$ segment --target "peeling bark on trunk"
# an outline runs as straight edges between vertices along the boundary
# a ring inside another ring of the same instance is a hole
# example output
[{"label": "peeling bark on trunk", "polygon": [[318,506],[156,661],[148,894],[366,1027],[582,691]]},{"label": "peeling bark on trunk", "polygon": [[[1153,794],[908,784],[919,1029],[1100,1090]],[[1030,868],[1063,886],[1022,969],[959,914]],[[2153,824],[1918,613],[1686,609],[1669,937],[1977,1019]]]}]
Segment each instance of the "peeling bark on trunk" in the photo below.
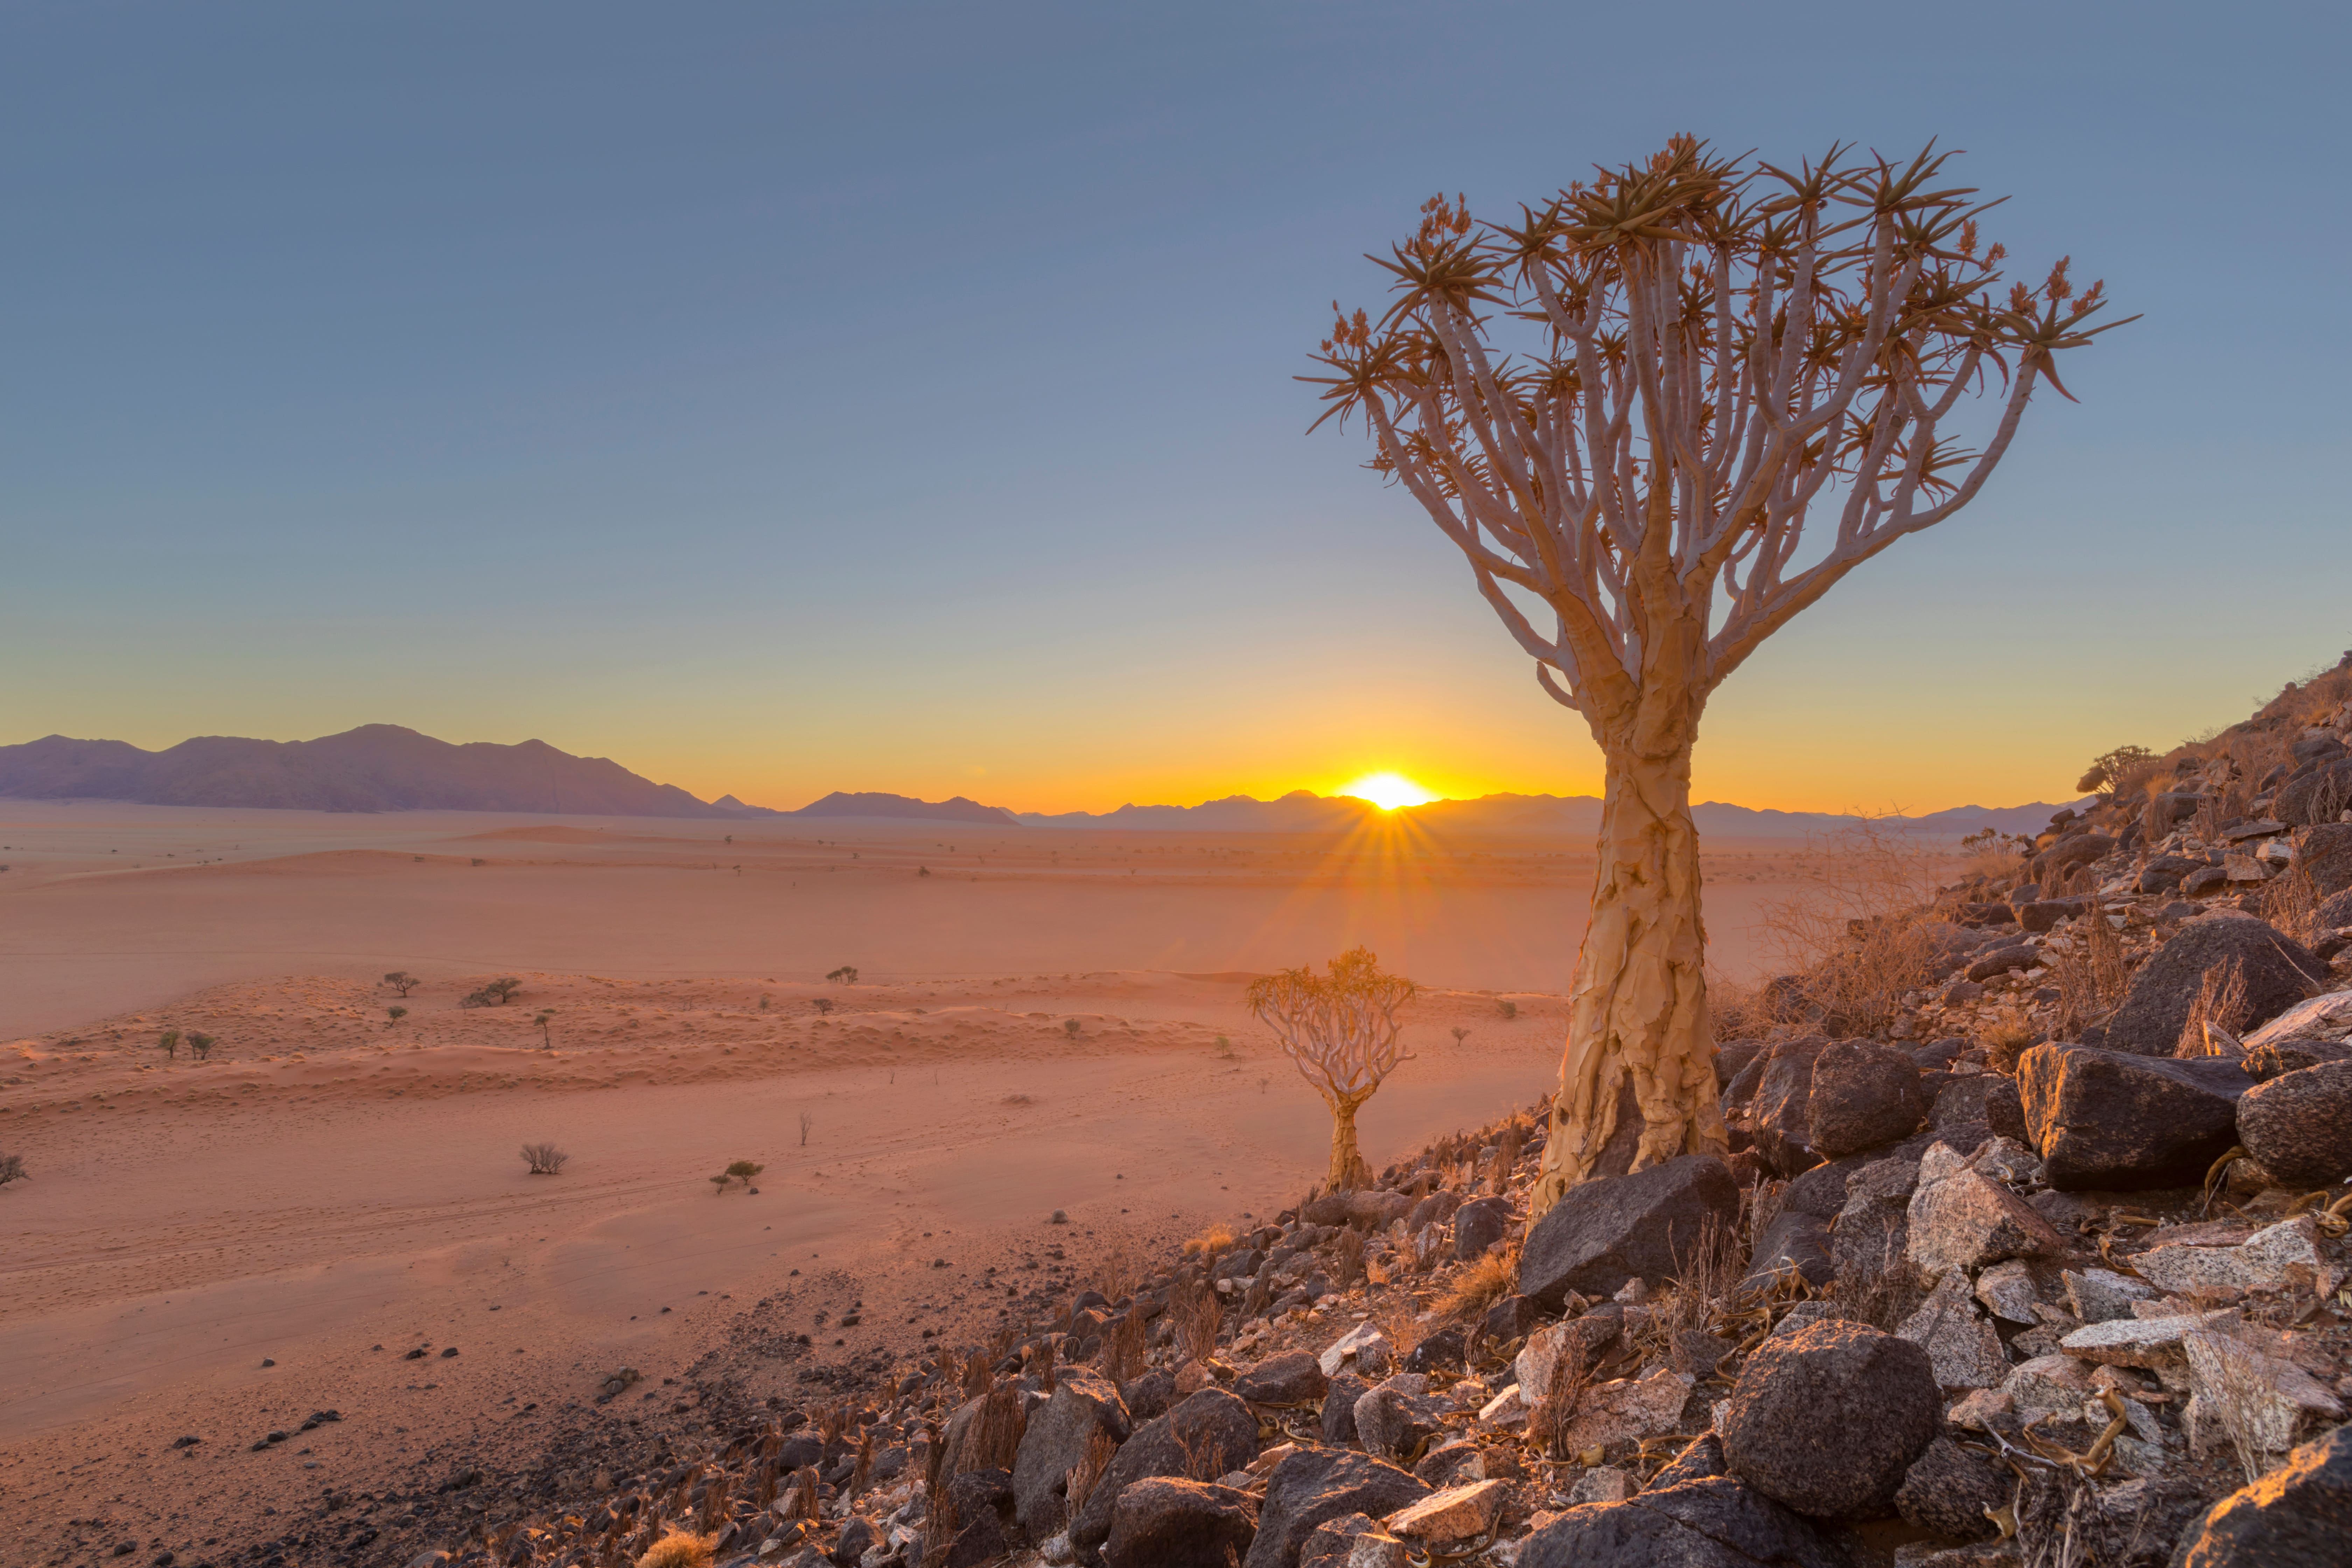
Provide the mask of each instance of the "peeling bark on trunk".
[{"label": "peeling bark on trunk", "polygon": [[1370,1172],[1360,1153],[1354,1120],[1361,1100],[1342,1098],[1328,1100],[1334,1121],[1328,1187],[1331,1192],[1352,1192],[1370,1184]]},{"label": "peeling bark on trunk", "polygon": [[1705,952],[1697,837],[1690,813],[1690,747],[1686,742],[1659,755],[1608,747],[1605,802],[1591,917],[1573,980],[1569,1036],[1549,1136],[1529,1211],[1538,1216],[1578,1182],[1645,1168],[1690,1152],[1728,1153],[1718,1101],[1703,967]]}]

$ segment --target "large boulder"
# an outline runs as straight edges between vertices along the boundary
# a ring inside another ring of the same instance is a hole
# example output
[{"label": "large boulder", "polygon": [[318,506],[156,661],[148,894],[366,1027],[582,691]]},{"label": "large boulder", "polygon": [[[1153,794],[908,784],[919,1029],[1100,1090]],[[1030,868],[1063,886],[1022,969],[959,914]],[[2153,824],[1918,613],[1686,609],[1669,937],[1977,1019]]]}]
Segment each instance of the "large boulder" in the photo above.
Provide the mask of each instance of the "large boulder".
[{"label": "large boulder", "polygon": [[2002,1184],[1965,1165],[1932,1184],[1927,1180],[1924,1161],[1921,1181],[1907,1204],[1906,1254],[1921,1277],[1933,1279],[1952,1271],[1974,1269],[2011,1258],[2049,1256],[2063,1250],[2063,1242],[2048,1220]]},{"label": "large boulder", "polygon": [[1266,1358],[1234,1379],[1234,1394],[1253,1404],[1292,1406],[1321,1402],[1328,1384],[1313,1352],[1295,1351]]},{"label": "large boulder", "polygon": [[1408,1216],[1419,1201],[1409,1194],[1391,1191],[1366,1189],[1351,1194],[1348,1207],[1348,1220],[1350,1225],[1367,1231],[1380,1230],[1398,1220]]},{"label": "large boulder", "polygon": [[1325,1521],[1359,1511],[1381,1519],[1430,1494],[1431,1489],[1408,1472],[1369,1456],[1338,1449],[1301,1449],[1279,1462],[1268,1477],[1258,1528],[1244,1562],[1247,1568],[1297,1568],[1300,1547],[1309,1533]]},{"label": "large boulder", "polygon": [[1817,1159],[1806,1141],[1810,1132],[1811,1082],[1814,1060],[1830,1045],[1826,1039],[1811,1037],[1778,1043],[1766,1061],[1752,1097],[1757,1152],[1778,1175],[1791,1176],[1811,1167]]},{"label": "large boulder", "polygon": [[1522,1247],[1518,1270],[1518,1290],[1557,1311],[1571,1289],[1588,1297],[1612,1297],[1633,1278],[1655,1286],[1680,1275],[1711,1219],[1726,1233],[1736,1232],[1740,1194],[1725,1163],[1710,1155],[1685,1155],[1639,1173],[1592,1180],[1570,1188],[1530,1230]]},{"label": "large boulder", "polygon": [[2352,1173],[2352,1059],[2337,1059],[2286,1072],[2252,1087],[2237,1102],[2236,1123],[2240,1141],[2266,1172],[2289,1187],[2307,1190],[2329,1186]]},{"label": "large boulder", "polygon": [[1830,1227],[1826,1222],[1811,1215],[1785,1209],[1776,1215],[1753,1246],[1744,1283],[1750,1288],[1760,1288],[1791,1267],[1818,1290],[1835,1278]]},{"label": "large boulder", "polygon": [[1217,1484],[1155,1477],[1139,1481],[1120,1494],[1103,1555],[1109,1568],[1238,1568],[1257,1531],[1257,1503],[1248,1493]]},{"label": "large boulder", "polygon": [[2171,1558],[2172,1568],[2331,1568],[2345,1562],[2352,1528],[2352,1426],[2339,1426],[2320,1438],[2294,1449],[2284,1468],[2224,1498],[2182,1534]]},{"label": "large boulder", "polygon": [[1508,1232],[1511,1215],[1510,1201],[1502,1197],[1486,1197],[1463,1204],[1453,1215],[1455,1259],[1466,1261],[1482,1256],[1492,1244],[1503,1240]]},{"label": "large boulder", "polygon": [[2016,1488],[2008,1470],[1963,1448],[1949,1436],[1939,1434],[1912,1466],[1896,1495],[1895,1507],[1903,1519],[1916,1527],[1956,1541],[1990,1539],[1997,1531],[1987,1510],[2002,1509],[2009,1503]]},{"label": "large boulder", "polygon": [[1061,1531],[1066,1520],[1068,1474],[1084,1458],[1097,1432],[1106,1435],[1113,1444],[1123,1444],[1131,1434],[1131,1420],[1116,1387],[1099,1373],[1081,1366],[1060,1369],[1053,1396],[1030,1414],[1013,1471],[1016,1519],[1033,1539],[1042,1540]]},{"label": "large boulder", "polygon": [[1242,1399],[1221,1388],[1210,1388],[1190,1395],[1167,1415],[1143,1424],[1119,1449],[1068,1529],[1070,1540],[1083,1550],[1100,1544],[1112,1531],[1114,1509],[1125,1489],[1150,1477],[1174,1477],[1208,1481],[1247,1465],[1257,1453],[1257,1419]]},{"label": "large boulder", "polygon": [[2336,805],[2338,816],[2352,798],[2352,758],[2340,758],[2294,778],[2277,791],[2271,809],[2273,818],[2293,826],[2307,826],[2322,820],[2336,819],[2321,816],[2328,805]]},{"label": "large boulder", "polygon": [[2013,970],[2029,971],[2043,963],[2041,950],[2030,943],[2017,942],[2004,944],[1989,950],[1972,963],[1967,972],[1968,980],[1982,982],[1992,980]]},{"label": "large boulder", "polygon": [[1463,1194],[1451,1190],[1441,1188],[1420,1199],[1406,1216],[1407,1234],[1417,1235],[1426,1226],[1436,1224],[1444,1224],[1451,1220],[1464,1201]]},{"label": "large boulder", "polygon": [[2031,865],[2036,879],[2043,888],[2053,886],[2074,867],[2095,862],[2116,849],[2116,840],[2105,835],[2086,831],[2064,837],[2034,858]]},{"label": "large boulder", "polygon": [[1808,1095],[1807,1143],[1826,1159],[1841,1158],[1901,1140],[1916,1129],[1930,1109],[1917,1065],[1908,1054],[1890,1045],[1858,1039],[1838,1042],[1821,1051],[1814,1060]]},{"label": "large boulder", "polygon": [[1427,1379],[1423,1373],[1410,1373],[1393,1376],[1359,1396],[1352,1414],[1356,1439],[1368,1452],[1406,1458],[1441,1430],[1442,1408],[1426,1392]]},{"label": "large boulder", "polygon": [[2291,836],[2295,864],[2323,899],[2352,889],[2352,823],[2334,822],[2299,828]]},{"label": "large boulder", "polygon": [[1855,1322],[1822,1319],[1790,1333],[1775,1334],[1754,1351],[1741,1369],[1719,1431],[1727,1465],[1734,1475],[1787,1507],[1821,1519],[1880,1518],[1890,1510],[1909,1468],[1941,1429],[1943,1406],[1931,1360],[1920,1346]]},{"label": "large boulder", "polygon": [[1591,1503],[1570,1508],[1521,1544],[1517,1568],[1852,1568],[1849,1555],[1830,1532],[1733,1477],[1718,1475],[1643,1491],[1623,1501]]},{"label": "large boulder", "polygon": [[2134,1189],[2194,1184],[2202,1179],[2211,1163],[2236,1142],[2236,1101],[2252,1084],[2239,1064],[2219,1058],[2177,1058],[2137,1055],[2110,1049],[2046,1044],[2023,1053],[2017,1078],[2031,1142],[2044,1161],[2048,1184],[2060,1190]]},{"label": "large boulder", "polygon": [[2263,921],[2235,912],[2216,912],[2189,921],[2134,973],[2123,1003],[2105,1024],[2105,1048],[2145,1056],[2171,1057],[2207,973],[2235,963],[2243,978],[2247,1024],[2261,1025],[2305,997],[2308,984],[2326,979],[2328,967],[2298,943]]},{"label": "large boulder", "polygon": [[1998,1073],[1979,1073],[1954,1079],[1938,1091],[1929,1119],[1940,1138],[1964,1153],[1972,1152],[1977,1142],[1992,1136],[2003,1136],[2025,1142],[2027,1134],[2019,1091],[2013,1080]]},{"label": "large boulder", "polygon": [[1320,1416],[1320,1429],[1324,1443],[1338,1446],[1353,1444],[1357,1437],[1353,1411],[1355,1403],[1373,1386],[1364,1379],[1350,1373],[1343,1373],[1330,1379]]}]

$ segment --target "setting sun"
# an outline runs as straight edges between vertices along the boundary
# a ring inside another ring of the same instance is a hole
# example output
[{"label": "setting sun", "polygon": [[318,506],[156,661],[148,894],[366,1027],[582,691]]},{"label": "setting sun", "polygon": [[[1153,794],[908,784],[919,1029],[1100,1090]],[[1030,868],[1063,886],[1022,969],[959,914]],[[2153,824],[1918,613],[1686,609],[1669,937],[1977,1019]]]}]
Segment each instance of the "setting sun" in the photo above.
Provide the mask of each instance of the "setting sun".
[{"label": "setting sun", "polygon": [[1437,798],[1434,793],[1393,772],[1383,772],[1365,775],[1342,787],[1339,794],[1366,800],[1385,810],[1423,804]]}]

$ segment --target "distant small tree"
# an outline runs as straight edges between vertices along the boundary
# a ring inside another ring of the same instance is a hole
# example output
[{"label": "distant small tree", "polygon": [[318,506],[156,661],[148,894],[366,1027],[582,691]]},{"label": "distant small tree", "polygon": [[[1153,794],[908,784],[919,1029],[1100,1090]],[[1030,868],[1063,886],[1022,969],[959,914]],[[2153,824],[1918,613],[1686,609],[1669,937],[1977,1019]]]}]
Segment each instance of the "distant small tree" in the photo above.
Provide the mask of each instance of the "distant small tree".
[{"label": "distant small tree", "polygon": [[819,997],[813,1000],[813,1005],[817,1013],[821,1016],[828,1015],[834,1009],[835,1004],[830,998]]},{"label": "distant small tree", "polygon": [[404,971],[397,970],[384,973],[383,983],[394,988],[398,995],[404,999],[412,988],[420,983],[418,978]]},{"label": "distant small tree", "polygon": [[2124,745],[2106,752],[2095,759],[2074,786],[2078,792],[2102,792],[2113,795],[2120,793],[2152,769],[2157,761],[2156,753],[2146,748],[2135,745]]},{"label": "distant small tree", "polygon": [[163,1032],[157,1042],[158,1047],[165,1051],[168,1059],[176,1059],[176,1051],[183,1039],[182,1032],[177,1030],[167,1030]]},{"label": "distant small tree", "polygon": [[523,1144],[520,1152],[530,1174],[558,1174],[568,1159],[568,1154],[551,1142]]},{"label": "distant small tree", "polygon": [[740,1159],[730,1163],[725,1169],[725,1175],[748,1186],[751,1181],[764,1170],[763,1164],[748,1160]]},{"label": "distant small tree", "polygon": [[1394,1068],[1412,1057],[1400,1049],[1398,1012],[1418,989],[1411,980],[1381,972],[1375,954],[1360,946],[1328,962],[1324,975],[1307,966],[1260,978],[1249,986],[1244,998],[1254,1014],[1274,1032],[1280,1047],[1330,1109],[1334,1122],[1328,1184],[1333,1191],[1351,1191],[1368,1184],[1371,1175],[1357,1147],[1356,1112]]},{"label": "distant small tree", "polygon": [[1070,1038],[1075,1039],[1078,1037],[1081,1031],[1081,1021],[1074,1017],[1065,1020],[1064,1026],[1066,1033]]},{"label": "distant small tree", "polygon": [[844,965],[829,973],[825,977],[830,982],[837,982],[851,985],[856,984],[859,972],[856,967],[852,965]]},{"label": "distant small tree", "polygon": [[1465,1041],[1471,1032],[1468,1028],[1457,1026],[1453,1027],[1450,1032],[1458,1047]]},{"label": "distant small tree", "polygon": [[461,999],[461,1007],[480,1007],[506,1005],[520,989],[522,982],[511,976],[487,983]]},{"label": "distant small tree", "polygon": [[814,1119],[812,1112],[803,1110],[798,1117],[799,1144],[805,1148],[813,1127]]},{"label": "distant small tree", "polygon": [[0,1188],[21,1179],[28,1179],[22,1156],[15,1154],[0,1154]]},{"label": "distant small tree", "polygon": [[536,1014],[533,1022],[542,1029],[543,1044],[546,1048],[551,1049],[551,1021],[555,1013],[553,1008],[542,1008]]},{"label": "distant small tree", "polygon": [[190,1032],[185,1037],[185,1041],[197,1059],[205,1061],[217,1042],[217,1037],[199,1032]]},{"label": "distant small tree", "polygon": [[395,1005],[387,1008],[389,1022],[387,1027],[395,1026],[410,1011],[404,1006]]}]

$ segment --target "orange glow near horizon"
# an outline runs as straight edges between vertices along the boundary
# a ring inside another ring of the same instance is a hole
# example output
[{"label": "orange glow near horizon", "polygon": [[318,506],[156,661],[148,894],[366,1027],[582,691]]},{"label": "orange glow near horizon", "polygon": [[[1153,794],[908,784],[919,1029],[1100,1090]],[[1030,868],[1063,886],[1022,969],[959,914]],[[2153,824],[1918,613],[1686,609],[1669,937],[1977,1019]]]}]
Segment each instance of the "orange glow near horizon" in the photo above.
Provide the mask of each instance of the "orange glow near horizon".
[{"label": "orange glow near horizon", "polygon": [[1403,806],[1418,805],[1439,798],[1435,793],[1395,772],[1379,772],[1363,775],[1340,788],[1338,794],[1366,800],[1384,810],[1392,811]]}]

